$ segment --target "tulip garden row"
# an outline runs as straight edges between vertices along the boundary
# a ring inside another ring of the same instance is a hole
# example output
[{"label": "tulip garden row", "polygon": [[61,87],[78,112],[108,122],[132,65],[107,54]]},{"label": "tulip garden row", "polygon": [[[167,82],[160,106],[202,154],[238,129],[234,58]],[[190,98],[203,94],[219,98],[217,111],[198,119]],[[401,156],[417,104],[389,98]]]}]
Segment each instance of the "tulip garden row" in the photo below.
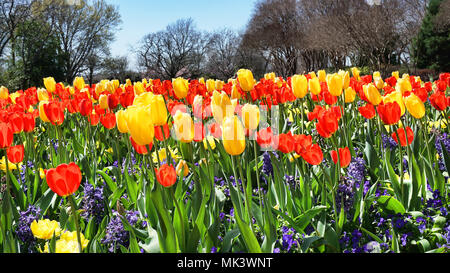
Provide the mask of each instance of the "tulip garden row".
[{"label": "tulip garden row", "polygon": [[448,252],[450,244],[448,171],[450,167],[450,145],[448,117],[450,73],[442,73],[438,79],[426,82],[417,77],[396,72],[384,80],[377,71],[371,75],[360,75],[357,67],[350,70],[327,74],[324,70],[282,79],[271,72],[257,82],[249,70],[239,70],[234,78],[227,81],[177,78],[170,81],[144,79],[140,82],[105,80],[89,87],[80,76],[68,87],[50,77],[44,79],[43,86],[12,92],[5,87],[0,87],[0,229],[0,253],[78,252],[93,253],[235,253],[240,252],[263,253],[350,253]]}]

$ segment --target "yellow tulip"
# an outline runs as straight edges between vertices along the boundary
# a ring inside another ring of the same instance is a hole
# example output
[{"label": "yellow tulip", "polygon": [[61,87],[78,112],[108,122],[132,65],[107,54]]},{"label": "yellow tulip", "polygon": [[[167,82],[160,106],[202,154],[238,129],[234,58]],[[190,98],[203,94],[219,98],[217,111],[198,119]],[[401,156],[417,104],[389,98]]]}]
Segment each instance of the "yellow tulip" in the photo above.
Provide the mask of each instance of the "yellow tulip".
[{"label": "yellow tulip", "polygon": [[413,93],[412,92],[409,96],[404,99],[405,104],[408,111],[413,117],[417,119],[421,119],[425,114],[425,107],[423,102]]},{"label": "yellow tulip", "polygon": [[305,97],[308,91],[308,79],[303,75],[294,75],[291,79],[291,84],[293,92],[295,96],[295,97],[300,98],[300,99]]},{"label": "yellow tulip", "polygon": [[336,73],[327,78],[327,83],[329,91],[333,96],[339,96],[342,94],[343,90],[343,78],[338,74]]},{"label": "yellow tulip", "polygon": [[46,88],[48,92],[52,93],[55,92],[56,88],[56,83],[53,77],[48,77],[43,79],[45,88]]},{"label": "yellow tulip", "polygon": [[[79,247],[77,238],[76,231],[71,232],[69,231],[65,231],[61,236],[55,243],[55,253],[79,253]],[[82,250],[86,248],[89,242],[90,241],[86,239],[82,233],[80,233],[80,238]],[[44,248],[44,253],[48,253],[49,251],[49,245],[47,242]]]},{"label": "yellow tulip", "polygon": [[242,107],[242,118],[244,122],[245,128],[249,129],[250,130],[256,130],[259,124],[260,120],[260,113],[258,105],[246,104]]},{"label": "yellow tulip", "polygon": [[308,74],[311,76],[311,79],[317,78],[316,73],[313,71]]},{"label": "yellow tulip", "polygon": [[99,104],[101,109],[107,109],[109,108],[108,103],[108,96],[104,94],[102,94],[101,96],[100,94],[99,100]]},{"label": "yellow tulip", "polygon": [[211,79],[208,79],[206,82],[206,87],[208,92],[210,92],[210,93],[215,91],[216,90],[215,87],[215,80]]},{"label": "yellow tulip", "polygon": [[327,74],[325,70],[319,70],[318,73],[318,77],[320,82],[325,82],[326,80]]},{"label": "yellow tulip", "polygon": [[173,89],[176,96],[180,99],[182,99],[186,97],[188,93],[189,87],[189,81],[183,78],[179,77],[177,78],[172,80]]},{"label": "yellow tulip", "polygon": [[50,122],[50,121],[46,115],[45,113],[44,106],[46,104],[48,104],[48,101],[41,101],[39,104],[39,115],[42,121],[46,122]]},{"label": "yellow tulip", "polygon": [[215,83],[215,90],[221,91],[223,90],[224,82],[220,80],[216,80]]},{"label": "yellow tulip", "polygon": [[139,95],[145,92],[146,91],[142,82],[136,82],[134,85],[134,91],[136,95]]},{"label": "yellow tulip", "polygon": [[384,83],[381,77],[377,77],[373,79],[375,80],[374,81],[375,85],[379,90],[383,88],[384,87]]},{"label": "yellow tulip", "polygon": [[237,88],[237,85],[235,84],[233,84],[231,94],[231,99],[238,99],[238,101],[241,97],[241,95]]},{"label": "yellow tulip", "polygon": [[129,130],[128,129],[126,117],[126,113],[124,110],[120,110],[116,112],[116,119],[117,127],[119,131],[119,132],[124,133],[128,133]]},{"label": "yellow tulip", "polygon": [[210,146],[213,151],[216,147],[215,138],[213,136],[209,135],[207,136],[203,139],[203,143],[206,150],[208,150]]},{"label": "yellow tulip", "polygon": [[214,119],[220,124],[223,120],[225,116],[229,116],[234,114],[235,107],[232,103],[230,99],[224,91],[220,92],[214,90],[213,95],[211,101],[211,109]]},{"label": "yellow tulip", "polygon": [[[19,168],[20,170],[23,164],[22,162],[15,164],[8,160],[8,168],[10,171],[18,169]],[[5,156],[3,156],[0,161],[0,170],[1,170],[6,173],[6,160]]]},{"label": "yellow tulip", "polygon": [[41,101],[48,101],[49,99],[49,95],[47,90],[42,88],[39,88],[37,91],[38,100]]},{"label": "yellow tulip", "polygon": [[194,135],[194,123],[192,117],[188,114],[178,110],[174,116],[173,118],[174,120],[174,128],[177,139],[178,140],[184,143],[189,143],[193,141]]},{"label": "yellow tulip", "polygon": [[350,81],[350,75],[348,71],[345,71],[341,70],[340,69],[339,74],[342,78],[343,82],[343,89],[345,90],[349,87]]},{"label": "yellow tulip", "polygon": [[114,89],[112,93],[115,93],[116,89],[118,89],[120,85],[120,84],[119,80],[114,79],[114,80],[111,81],[112,85],[113,85]]},{"label": "yellow tulip", "polygon": [[7,88],[3,86],[1,86],[0,89],[0,99],[6,99],[4,100],[8,99],[9,95],[9,92]]},{"label": "yellow tulip", "polygon": [[45,220],[41,220],[37,221],[35,220],[31,223],[30,228],[35,238],[41,239],[48,240],[52,238],[54,233],[57,236],[59,236],[61,231],[59,224],[57,221],[51,221],[48,219],[43,219]]},{"label": "yellow tulip", "polygon": [[147,145],[153,143],[154,133],[154,124],[152,120],[152,114],[153,110],[149,107],[131,106],[127,108],[125,117],[126,121],[127,127],[131,136],[137,144],[142,145]]},{"label": "yellow tulip", "polygon": [[393,71],[392,74],[392,76],[396,78],[398,81],[399,77],[399,71]]},{"label": "yellow tulip", "polygon": [[351,70],[353,76],[358,82],[360,79],[360,71],[357,67],[353,67]]},{"label": "yellow tulip", "polygon": [[395,101],[400,107],[401,111],[401,115],[405,115],[404,114],[406,110],[404,100],[402,95],[400,91],[395,91],[388,94],[383,97],[383,101],[385,104],[390,102],[391,103]]},{"label": "yellow tulip", "polygon": [[372,84],[368,84],[363,86],[363,90],[366,97],[371,104],[375,106],[381,103],[382,99],[381,95],[377,88]]},{"label": "yellow tulip", "polygon": [[409,82],[409,77],[403,77],[405,78],[398,79],[396,86],[396,90],[400,91],[403,95],[405,92],[412,91],[412,86],[410,80]]},{"label": "yellow tulip", "polygon": [[189,173],[189,168],[185,160],[180,160],[176,168],[176,172],[178,176],[182,177],[186,177]]},{"label": "yellow tulip", "polygon": [[85,88],[85,82],[83,78],[84,77],[76,77],[73,82],[73,86],[79,90],[81,90],[81,89]]},{"label": "yellow tulip", "polygon": [[318,78],[313,78],[309,80],[309,87],[310,91],[313,95],[317,95],[320,94],[321,90],[321,86]]},{"label": "yellow tulip", "polygon": [[344,94],[345,99],[345,103],[351,103],[355,100],[356,96],[356,94],[355,90],[351,87],[350,86],[346,88]]},{"label": "yellow tulip", "polygon": [[228,154],[233,155],[237,155],[242,154],[245,149],[245,134],[244,129],[241,122],[237,116],[234,115],[229,117],[225,117],[223,121],[222,135],[223,143],[225,149]]},{"label": "yellow tulip", "polygon": [[238,78],[240,86],[242,90],[248,92],[252,90],[255,83],[255,81],[253,75],[251,71],[247,69],[240,69],[237,73]]},{"label": "yellow tulip", "polygon": [[152,118],[152,120],[155,126],[162,126],[166,124],[168,115],[167,110],[165,103],[164,97],[161,95],[155,95],[151,97],[150,103]]},{"label": "yellow tulip", "polygon": [[276,76],[277,75],[273,72],[269,73],[266,73],[264,76],[265,79],[268,80],[270,80],[268,79],[274,80]]},{"label": "yellow tulip", "polygon": [[205,84],[205,81],[203,77],[201,77],[198,81],[199,83],[204,84]]},{"label": "yellow tulip", "polygon": [[9,95],[9,96],[11,100],[13,103],[14,104],[16,104],[16,98],[20,97],[21,95],[20,93],[16,92],[13,93]]}]

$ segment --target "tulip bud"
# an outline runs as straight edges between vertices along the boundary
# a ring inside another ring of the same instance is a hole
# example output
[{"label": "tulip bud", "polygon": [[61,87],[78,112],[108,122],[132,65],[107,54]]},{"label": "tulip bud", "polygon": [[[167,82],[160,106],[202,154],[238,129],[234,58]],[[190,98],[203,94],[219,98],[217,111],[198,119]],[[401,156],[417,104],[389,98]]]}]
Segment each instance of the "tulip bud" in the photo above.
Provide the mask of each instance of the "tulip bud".
[{"label": "tulip bud", "polygon": [[207,91],[210,93],[216,90],[215,87],[215,81],[212,79],[208,79],[206,82]]},{"label": "tulip bud", "polygon": [[321,86],[318,78],[313,78],[309,80],[309,87],[310,91],[313,95],[317,95],[320,94],[321,90]]},{"label": "tulip bud", "polygon": [[349,87],[350,83],[350,76],[348,71],[340,71],[339,73],[341,76],[343,80],[343,89],[345,90]]},{"label": "tulip bud", "polygon": [[80,90],[84,88],[85,86],[85,82],[83,78],[84,77],[76,77],[73,82],[73,86],[77,89]]},{"label": "tulip bud", "polygon": [[372,84],[368,84],[363,86],[363,90],[366,97],[371,104],[375,106],[379,104],[382,100],[382,99],[381,95],[376,87]]},{"label": "tulip bud", "polygon": [[318,77],[320,82],[325,82],[326,80],[327,74],[325,70],[319,70],[318,73]]},{"label": "tulip bud", "polygon": [[384,83],[381,77],[377,77],[373,79],[375,80],[374,81],[375,85],[379,90],[383,88],[384,87]]},{"label": "tulip bud", "polygon": [[216,80],[215,83],[215,90],[221,91],[223,90],[224,82],[220,80]]},{"label": "tulip bud", "polygon": [[351,87],[349,85],[349,87],[345,89],[344,98],[345,96],[345,103],[351,103],[355,100],[356,94],[355,90]]},{"label": "tulip bud", "polygon": [[360,72],[358,68],[357,67],[353,67],[351,70],[353,76],[358,82],[360,79]]},{"label": "tulip bud", "polygon": [[214,118],[219,124],[222,123],[224,117],[226,116],[233,115],[235,107],[233,105],[230,99],[224,91],[223,90],[220,94],[218,91],[214,91],[213,94],[211,101],[211,110]]},{"label": "tulip bud", "polygon": [[250,70],[246,69],[240,69],[237,73],[239,83],[242,90],[248,92],[252,90],[255,83],[252,72]]},{"label": "tulip bud", "polygon": [[343,80],[341,76],[338,74],[336,73],[332,75],[327,79],[327,83],[329,91],[333,96],[337,96],[336,97],[341,95],[343,90]]},{"label": "tulip bud", "polygon": [[264,76],[265,79],[267,80],[272,79],[270,80],[274,80],[276,76],[274,72],[270,72],[272,73],[266,73]]},{"label": "tulip bud", "polygon": [[231,94],[231,99],[240,99],[241,97],[241,95],[237,88],[237,85],[235,84],[233,84]]},{"label": "tulip bud", "polygon": [[311,79],[317,78],[316,73],[313,71],[308,74],[311,76]]},{"label": "tulip bud", "polygon": [[257,105],[245,104],[242,108],[242,118],[244,122],[245,128],[246,128],[250,130],[256,130],[259,124],[260,120],[260,113],[259,108]]},{"label": "tulip bud", "polygon": [[184,143],[189,143],[193,141],[195,134],[195,128],[194,123],[190,115],[186,113],[184,113],[178,110],[174,116],[173,118],[174,120],[174,129],[176,136],[178,140]]},{"label": "tulip bud", "polygon": [[109,108],[108,103],[108,99],[107,95],[103,94],[101,96],[100,94],[99,100],[99,104],[101,109],[107,109]]},{"label": "tulip bud", "polygon": [[39,115],[42,121],[46,122],[50,122],[50,121],[46,115],[45,112],[44,108],[44,104],[48,104],[48,101],[41,101],[39,104]]},{"label": "tulip bud", "polygon": [[238,117],[234,115],[235,116],[225,117],[223,121],[222,138],[224,147],[227,153],[231,155],[238,155],[242,154],[245,149],[245,134],[244,129],[241,122]]},{"label": "tulip bud", "polygon": [[185,160],[180,160],[176,168],[176,172],[178,176],[185,177],[189,174],[189,169],[187,164]]},{"label": "tulip bud", "polygon": [[56,83],[53,77],[48,77],[43,79],[44,81],[44,85],[48,92],[52,93],[55,92],[56,88]]},{"label": "tulip bud", "polygon": [[1,86],[0,89],[0,99],[6,99],[4,100],[8,99],[9,95],[9,92],[7,88],[3,86]]},{"label": "tulip bud", "polygon": [[185,79],[180,77],[172,80],[173,89],[175,93],[176,96],[180,99],[182,99],[186,97],[188,93],[189,87],[189,81]]},{"label": "tulip bud", "polygon": [[393,71],[392,74],[392,76],[396,78],[398,81],[399,77],[399,71]]},{"label": "tulip bud", "polygon": [[407,97],[405,99],[405,104],[408,111],[413,117],[417,119],[421,119],[425,114],[425,107],[423,102],[413,93],[412,93]]},{"label": "tulip bud", "polygon": [[216,145],[215,140],[213,136],[209,135],[210,136],[206,136],[203,140],[203,143],[206,150],[210,149],[209,148],[210,146],[213,151],[216,147]]},{"label": "tulip bud", "polygon": [[131,106],[127,108],[125,118],[128,129],[131,136],[135,142],[139,145],[147,145],[153,143],[154,133],[154,123],[152,122],[152,118],[153,110],[148,107]]},{"label": "tulip bud", "polygon": [[296,97],[301,99],[301,98],[305,97],[308,91],[308,82],[307,78],[303,75],[294,75],[291,79],[291,84],[293,92],[295,96]]},{"label": "tulip bud", "polygon": [[167,109],[165,104],[164,97],[161,95],[155,95],[151,97],[151,102],[150,106],[151,108],[152,120],[155,126],[162,126],[166,124],[167,122]]},{"label": "tulip bud", "polygon": [[49,99],[49,95],[46,89],[41,88],[40,87],[37,91],[38,100],[41,101],[48,101]]},{"label": "tulip bud", "polygon": [[137,96],[145,92],[145,90],[144,86],[142,82],[136,82],[134,85],[134,91]]},{"label": "tulip bud", "polygon": [[117,127],[119,131],[119,132],[124,133],[128,133],[128,130],[126,118],[126,113],[124,110],[120,110],[116,112],[116,119]]}]

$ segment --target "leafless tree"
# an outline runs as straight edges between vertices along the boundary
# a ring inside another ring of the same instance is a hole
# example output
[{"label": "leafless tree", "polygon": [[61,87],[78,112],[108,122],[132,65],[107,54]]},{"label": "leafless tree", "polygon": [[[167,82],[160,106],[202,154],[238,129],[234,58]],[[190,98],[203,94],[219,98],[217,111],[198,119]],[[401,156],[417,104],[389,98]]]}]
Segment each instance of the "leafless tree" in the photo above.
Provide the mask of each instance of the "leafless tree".
[{"label": "leafless tree", "polygon": [[141,41],[136,51],[138,57],[138,61],[141,66],[145,67],[147,76],[155,78],[170,79],[177,77],[196,77],[200,75],[204,67],[205,55],[207,51],[210,38],[208,34],[197,30],[192,19],[179,19],[174,23],[168,25],[166,29],[155,33],[151,33],[145,36]]}]

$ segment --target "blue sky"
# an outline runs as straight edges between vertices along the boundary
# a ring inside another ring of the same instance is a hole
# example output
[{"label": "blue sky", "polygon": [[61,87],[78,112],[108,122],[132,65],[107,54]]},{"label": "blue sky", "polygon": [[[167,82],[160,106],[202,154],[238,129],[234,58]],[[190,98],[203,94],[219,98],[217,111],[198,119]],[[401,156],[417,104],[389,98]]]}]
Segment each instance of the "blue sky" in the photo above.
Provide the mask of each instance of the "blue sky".
[{"label": "blue sky", "polygon": [[169,24],[174,22],[178,19],[192,17],[199,30],[212,31],[226,27],[238,31],[243,30],[248,22],[253,11],[256,0],[158,0],[105,0],[111,4],[117,6],[121,15],[122,23],[119,30],[116,34],[116,39],[111,45],[111,53],[115,56],[128,56],[130,59],[130,63],[135,64],[134,57],[129,51],[131,47],[136,45],[142,37],[149,33],[156,32],[164,29]]}]

